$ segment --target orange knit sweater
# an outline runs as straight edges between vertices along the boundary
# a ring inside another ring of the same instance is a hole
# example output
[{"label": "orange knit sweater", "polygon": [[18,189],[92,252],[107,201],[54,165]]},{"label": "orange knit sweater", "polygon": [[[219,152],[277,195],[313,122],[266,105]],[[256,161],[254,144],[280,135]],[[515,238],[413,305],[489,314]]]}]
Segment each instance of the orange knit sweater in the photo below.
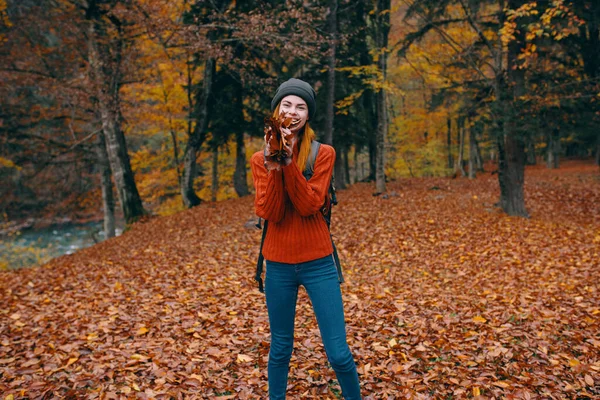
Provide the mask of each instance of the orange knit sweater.
[{"label": "orange knit sweater", "polygon": [[263,246],[263,256],[270,261],[293,264],[309,261],[324,257],[332,253],[333,249],[329,230],[320,210],[324,203],[328,191],[336,155],[332,146],[321,144],[313,169],[315,173],[308,182],[296,163],[297,150],[295,150],[292,163],[278,171],[267,171],[264,165],[264,151],[255,152],[250,161],[256,193],[255,202],[256,214],[269,222],[266,236]]}]

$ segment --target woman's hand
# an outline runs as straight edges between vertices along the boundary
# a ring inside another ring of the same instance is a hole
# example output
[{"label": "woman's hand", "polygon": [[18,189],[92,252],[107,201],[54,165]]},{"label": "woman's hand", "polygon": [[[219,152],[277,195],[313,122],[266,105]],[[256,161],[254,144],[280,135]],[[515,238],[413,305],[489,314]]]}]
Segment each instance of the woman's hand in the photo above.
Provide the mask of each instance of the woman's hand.
[{"label": "woman's hand", "polygon": [[283,142],[283,148],[287,156],[283,159],[282,164],[287,167],[292,161],[293,155],[293,149],[296,143],[297,139],[296,135],[292,133],[290,129],[281,127]]},{"label": "woman's hand", "polygon": [[[281,164],[275,161],[269,161],[265,160],[264,165],[267,170],[267,171],[278,170],[281,168]],[[267,135],[264,136],[265,144],[265,150],[266,154],[270,154],[271,150],[269,141],[267,141]]]}]

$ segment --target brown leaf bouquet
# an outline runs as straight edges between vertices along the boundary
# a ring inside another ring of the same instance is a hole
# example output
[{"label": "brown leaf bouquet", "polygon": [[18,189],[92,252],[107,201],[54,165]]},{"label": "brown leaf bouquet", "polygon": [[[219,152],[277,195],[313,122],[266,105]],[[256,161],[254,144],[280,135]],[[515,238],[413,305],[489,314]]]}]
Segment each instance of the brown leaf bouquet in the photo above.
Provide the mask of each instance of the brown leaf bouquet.
[{"label": "brown leaf bouquet", "polygon": [[283,114],[278,117],[271,116],[270,118],[265,118],[265,125],[264,130],[266,143],[268,144],[267,151],[265,158],[266,161],[281,163],[288,156],[284,149],[284,141],[287,146],[287,143],[283,138],[281,128],[287,128],[291,125],[292,119],[291,117],[285,118]]}]

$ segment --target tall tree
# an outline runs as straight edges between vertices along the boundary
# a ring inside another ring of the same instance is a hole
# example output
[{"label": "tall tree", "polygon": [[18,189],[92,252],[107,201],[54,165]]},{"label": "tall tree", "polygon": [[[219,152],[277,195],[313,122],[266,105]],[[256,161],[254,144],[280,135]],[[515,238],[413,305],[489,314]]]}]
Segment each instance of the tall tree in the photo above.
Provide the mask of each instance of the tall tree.
[{"label": "tall tree", "polygon": [[468,175],[469,179],[473,179],[476,177],[477,153],[477,149],[476,132],[473,126],[470,125],[470,121],[467,121],[467,127],[469,134],[469,161],[468,166],[469,170]]},{"label": "tall tree", "polygon": [[377,124],[376,145],[376,171],[375,176],[377,193],[383,193],[386,191],[385,172],[385,146],[387,134],[388,124],[387,96],[385,87],[386,83],[388,43],[388,36],[390,29],[390,0],[377,0],[377,7],[376,40],[376,45],[379,52],[378,57],[378,63],[381,85],[378,89],[377,96],[377,116],[378,120]]},{"label": "tall tree", "polygon": [[324,141],[325,144],[333,145],[334,127],[334,121],[335,85],[336,52],[337,30],[337,16],[338,0],[330,0],[329,3],[327,18],[328,45],[327,60],[327,98],[325,110],[326,118]]},{"label": "tall tree", "polygon": [[200,86],[195,95],[195,104],[193,114],[195,121],[194,127],[190,134],[184,151],[183,162],[183,170],[181,182],[181,193],[183,202],[186,207],[198,206],[201,202],[194,189],[194,180],[196,176],[197,170],[196,160],[201,146],[204,142],[206,138],[206,132],[209,120],[209,110],[214,72],[215,68],[215,58],[209,57],[204,64],[204,77]]},{"label": "tall tree", "polygon": [[[406,14],[407,18],[416,20],[418,29],[405,35],[398,45],[400,56],[405,56],[408,49],[432,35],[437,37],[454,56],[449,60],[441,55],[443,74],[450,86],[472,93],[474,104],[490,104],[487,110],[477,110],[482,115],[489,115],[492,129],[487,130],[493,134],[498,148],[499,166],[500,206],[510,215],[527,216],[523,192],[526,139],[536,125],[534,111],[546,97],[527,82],[535,70],[546,64],[535,62],[537,56],[536,45],[544,45],[549,48],[563,37],[569,35],[569,23],[562,27],[559,16],[569,14],[560,2],[542,2],[492,0],[484,2],[461,0],[451,0],[440,2],[429,0],[420,0],[411,3]],[[429,56],[429,62],[436,61]],[[550,37],[543,40],[538,37]]]},{"label": "tall tree", "polygon": [[100,170],[102,196],[103,212],[104,216],[103,221],[103,227],[106,238],[110,238],[115,236],[115,205],[113,193],[113,186],[111,178],[111,170],[105,143],[104,132],[100,131],[97,136],[97,145],[98,163]]},{"label": "tall tree", "polygon": [[108,156],[122,210],[127,223],[132,223],[145,213],[135,182],[122,126],[122,116],[119,92],[123,81],[122,70],[123,52],[126,45],[123,30],[124,22],[111,10],[118,4],[117,0],[106,3],[94,0],[89,0],[85,7],[85,18],[88,23],[87,36],[90,80],[93,85],[102,122],[102,128],[105,136]]}]

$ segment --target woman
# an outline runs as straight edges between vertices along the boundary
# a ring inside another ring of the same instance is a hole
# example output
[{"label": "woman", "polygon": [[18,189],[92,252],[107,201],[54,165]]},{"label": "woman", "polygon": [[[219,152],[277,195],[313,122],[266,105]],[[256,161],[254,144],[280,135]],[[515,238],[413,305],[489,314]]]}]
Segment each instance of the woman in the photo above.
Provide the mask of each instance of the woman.
[{"label": "woman", "polygon": [[[339,278],[332,254],[333,248],[328,227],[320,210],[326,200],[335,159],[335,150],[330,146],[322,144],[313,167],[313,176],[307,181],[303,173],[315,135],[307,122],[313,119],[316,111],[315,92],[309,84],[299,79],[290,79],[279,87],[270,105],[274,116],[283,115],[292,119],[290,127],[282,128],[285,156],[281,162],[265,161],[264,152],[260,151],[251,156],[251,164],[256,192],[255,204],[256,214],[269,223],[262,251],[267,264],[265,286],[265,292],[271,332],[271,341],[268,365],[269,396],[271,400],[285,399],[289,365],[293,347],[295,310],[299,285],[304,286],[313,306],[328,359],[334,370],[346,400],[361,398],[356,366],[347,344],[343,308]],[[271,150],[266,142],[267,153]]]}]

